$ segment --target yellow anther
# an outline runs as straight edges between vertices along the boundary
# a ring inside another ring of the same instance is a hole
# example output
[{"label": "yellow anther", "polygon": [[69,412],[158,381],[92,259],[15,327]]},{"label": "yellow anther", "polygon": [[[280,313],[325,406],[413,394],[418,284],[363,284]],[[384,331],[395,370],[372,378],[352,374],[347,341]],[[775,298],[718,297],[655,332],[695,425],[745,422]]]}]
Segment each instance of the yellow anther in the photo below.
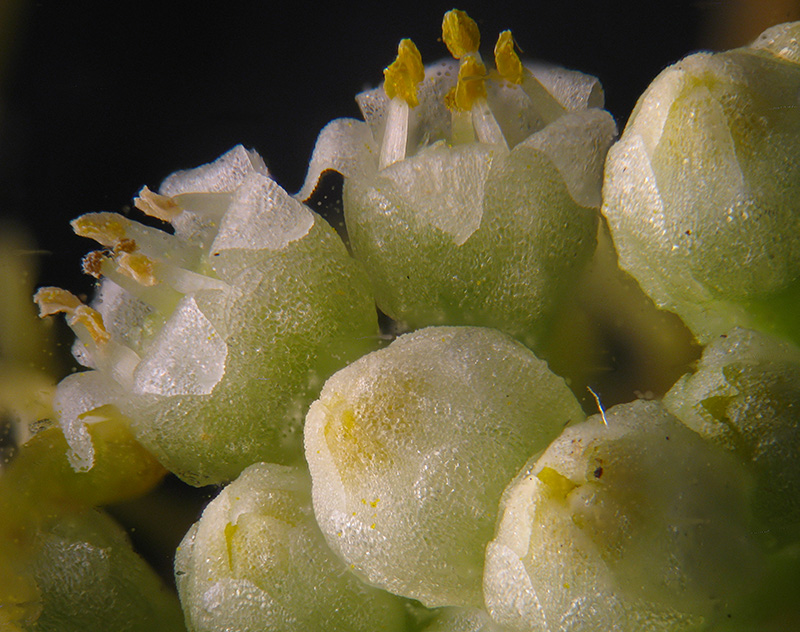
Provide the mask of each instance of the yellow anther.
[{"label": "yellow anther", "polygon": [[417,85],[424,80],[425,75],[420,53],[411,39],[402,39],[398,46],[398,55],[394,62],[384,70],[385,83],[384,90],[389,98],[400,97],[411,107],[416,107],[419,103],[417,93]]},{"label": "yellow anther", "polygon": [[134,198],[134,206],[147,215],[161,220],[166,222],[170,222],[181,213],[183,209],[174,199],[154,192],[146,186],[140,190],[138,197]]},{"label": "yellow anther", "polygon": [[155,275],[154,264],[153,260],[142,254],[135,252],[122,251],[114,258],[119,271],[144,286],[155,286],[159,281]]},{"label": "yellow anther", "polygon": [[462,59],[459,70],[457,84],[445,97],[445,104],[452,110],[470,111],[478,98],[486,98],[487,94],[485,83],[486,73],[486,68],[478,59],[471,55]]},{"label": "yellow anther", "polygon": [[110,335],[106,329],[101,315],[95,310],[86,305],[82,305],[75,310],[75,314],[71,317],[70,321],[79,322],[85,327],[95,342],[99,344],[105,343],[110,339]]},{"label": "yellow anther", "polygon": [[97,345],[106,342],[111,338],[104,325],[102,317],[97,311],[82,303],[78,297],[66,290],[55,287],[43,287],[38,290],[34,296],[34,301],[38,304],[41,317],[62,313],[66,314],[68,318],[68,324],[71,326],[79,323],[84,326]]},{"label": "yellow anther", "polygon": [[480,33],[477,24],[463,11],[454,9],[445,13],[442,25],[442,34],[443,40],[451,54],[455,59],[460,59],[466,55],[476,53],[480,45]]},{"label": "yellow anther", "polygon": [[83,237],[91,238],[106,247],[112,248],[118,244],[126,235],[126,220],[121,216],[115,213],[89,213],[81,216],[71,222],[71,226],[76,234]]},{"label": "yellow anther", "polygon": [[512,83],[521,84],[523,80],[523,75],[524,71],[523,66],[515,49],[514,41],[510,30],[505,30],[499,36],[494,51],[495,59],[495,63],[498,73],[506,80]]},{"label": "yellow anther", "polygon": [[53,287],[42,287],[36,293],[33,298],[39,308],[39,316],[44,317],[64,312],[69,314],[83,304],[78,297],[68,291],[61,288]]}]

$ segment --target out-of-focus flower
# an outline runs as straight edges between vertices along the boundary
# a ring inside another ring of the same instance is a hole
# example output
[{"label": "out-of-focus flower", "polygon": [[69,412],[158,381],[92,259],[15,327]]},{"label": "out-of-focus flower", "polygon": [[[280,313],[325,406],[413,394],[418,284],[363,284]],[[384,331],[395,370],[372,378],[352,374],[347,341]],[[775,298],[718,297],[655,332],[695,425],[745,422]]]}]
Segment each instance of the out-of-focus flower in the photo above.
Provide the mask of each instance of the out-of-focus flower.
[{"label": "out-of-focus flower", "polygon": [[[36,252],[28,238],[18,229],[9,225],[1,225],[0,233],[0,432],[7,432],[11,435],[8,443],[12,448],[22,444],[30,438],[36,423],[52,416],[52,402],[58,371],[58,361],[51,328],[37,318],[30,298],[35,282],[35,262]],[[4,467],[7,456],[0,451],[0,471]]]}]

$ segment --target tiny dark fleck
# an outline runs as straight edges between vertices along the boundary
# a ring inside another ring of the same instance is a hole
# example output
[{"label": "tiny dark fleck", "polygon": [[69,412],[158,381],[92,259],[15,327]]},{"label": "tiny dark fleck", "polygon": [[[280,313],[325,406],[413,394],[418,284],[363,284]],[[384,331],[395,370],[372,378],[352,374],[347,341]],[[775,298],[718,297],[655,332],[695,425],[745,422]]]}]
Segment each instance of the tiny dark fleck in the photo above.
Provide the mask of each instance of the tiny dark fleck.
[{"label": "tiny dark fleck", "polygon": [[666,436],[666,440],[670,440],[670,437],[668,436]]},{"label": "tiny dark fleck", "polygon": [[598,466],[594,471],[594,476],[599,479],[602,476],[603,472],[603,468],[602,466]]},{"label": "tiny dark fleck", "polygon": [[685,233],[687,236],[691,236],[692,234],[692,233],[691,229],[689,229],[685,231]]},{"label": "tiny dark fleck", "polygon": [[220,253],[219,252],[216,252],[212,253],[212,256],[217,257],[215,256],[219,256]]}]

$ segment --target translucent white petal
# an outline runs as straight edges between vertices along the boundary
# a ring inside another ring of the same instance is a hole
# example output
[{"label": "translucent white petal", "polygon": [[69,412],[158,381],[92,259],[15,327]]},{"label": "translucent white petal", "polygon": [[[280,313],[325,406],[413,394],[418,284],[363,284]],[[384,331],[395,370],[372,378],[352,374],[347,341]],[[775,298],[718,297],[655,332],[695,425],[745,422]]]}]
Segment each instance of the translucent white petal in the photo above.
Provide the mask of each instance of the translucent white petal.
[{"label": "translucent white petal", "polygon": [[477,143],[450,147],[439,143],[414,156],[390,166],[381,172],[379,187],[390,201],[399,206],[409,206],[415,210],[416,219],[423,225],[434,226],[450,236],[456,245],[461,245],[480,227],[483,211],[484,189],[494,158],[503,150],[498,148]]},{"label": "translucent white petal", "polygon": [[607,152],[617,133],[616,125],[610,114],[604,110],[593,108],[564,115],[540,131],[532,135],[521,144],[541,151],[555,164],[565,181],[572,197],[579,204],[585,207],[599,208],[602,202],[601,191],[604,165]]},{"label": "translucent white petal", "polygon": [[201,395],[211,393],[224,374],[227,355],[227,345],[211,323],[200,310],[192,296],[183,299],[150,346],[148,355],[141,361],[135,372],[133,389],[135,393],[146,393],[166,396],[183,395]]},{"label": "translucent white petal", "polygon": [[77,471],[87,471],[92,467],[94,460],[94,446],[86,427],[87,420],[83,415],[89,411],[110,403],[120,396],[122,390],[102,371],[86,371],[71,375],[60,382],[57,388],[54,400],[54,409],[70,449],[67,456],[72,467]]},{"label": "translucent white petal", "polygon": [[211,247],[212,255],[221,251],[237,249],[250,250],[280,250],[290,242],[298,240],[308,233],[314,223],[314,216],[308,208],[285,192],[272,178],[259,173],[253,173],[244,180],[236,191],[228,211],[223,218],[219,230]]},{"label": "translucent white petal", "polygon": [[177,171],[166,178],[162,183],[159,189],[160,194],[170,197],[180,194],[198,192],[233,192],[247,176],[254,172],[268,175],[267,169],[262,159],[255,151],[247,150],[241,145],[237,145],[219,158],[212,162],[192,169]]},{"label": "translucent white petal", "polygon": [[363,162],[370,162],[368,158],[373,157],[374,167],[377,169],[379,150],[366,123],[353,119],[342,118],[333,120],[325,126],[318,136],[303,186],[295,197],[301,200],[306,200],[312,195],[323,172],[327,170],[334,170],[347,177],[351,177]]}]

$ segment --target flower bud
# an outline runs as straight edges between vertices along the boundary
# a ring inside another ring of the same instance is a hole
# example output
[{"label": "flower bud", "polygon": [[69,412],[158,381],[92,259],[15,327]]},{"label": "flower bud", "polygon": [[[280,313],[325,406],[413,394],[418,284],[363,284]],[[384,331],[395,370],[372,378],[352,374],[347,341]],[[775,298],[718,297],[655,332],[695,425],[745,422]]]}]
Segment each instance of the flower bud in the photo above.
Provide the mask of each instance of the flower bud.
[{"label": "flower bud", "polygon": [[334,375],[326,383],[319,399],[310,407],[305,430],[306,457],[311,471],[315,515],[330,546],[370,582],[431,607],[452,605],[482,607],[481,582],[485,546],[493,532],[501,491],[529,456],[542,450],[568,424],[585,418],[566,383],[522,345],[496,330],[471,327],[430,327],[400,337],[387,348],[367,355]]},{"label": "flower bud", "polygon": [[495,539],[487,545],[484,591],[488,611],[497,622],[519,631],[563,630],[647,630],[671,632],[706,629],[705,624],[726,619],[727,609],[756,586],[764,569],[762,550],[750,531],[749,478],[737,460],[684,426],[658,403],[641,401],[616,406],[566,430],[538,458],[531,459],[504,492]]},{"label": "flower bud", "polygon": [[633,275],[659,306],[677,312],[703,343],[737,325],[775,332],[800,342],[800,186],[800,22],[773,27],[750,46],[715,54],[697,52],[661,73],[641,97],[620,140],[609,152],[605,178],[603,209],[620,256],[620,265]]}]

